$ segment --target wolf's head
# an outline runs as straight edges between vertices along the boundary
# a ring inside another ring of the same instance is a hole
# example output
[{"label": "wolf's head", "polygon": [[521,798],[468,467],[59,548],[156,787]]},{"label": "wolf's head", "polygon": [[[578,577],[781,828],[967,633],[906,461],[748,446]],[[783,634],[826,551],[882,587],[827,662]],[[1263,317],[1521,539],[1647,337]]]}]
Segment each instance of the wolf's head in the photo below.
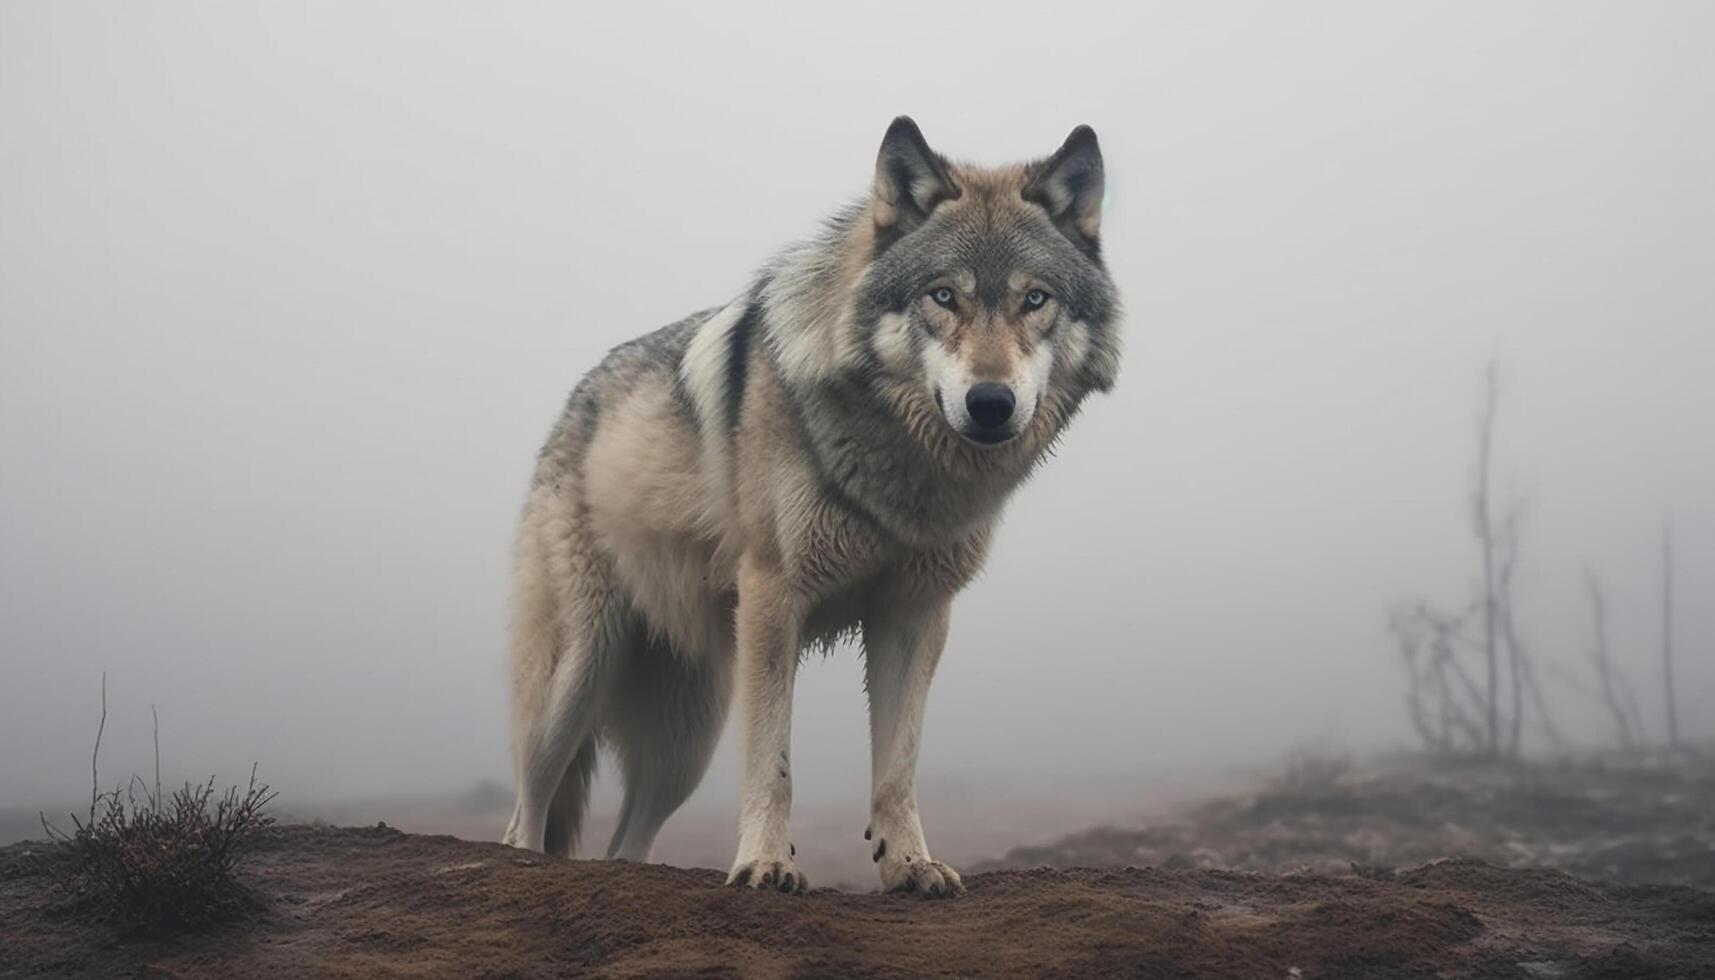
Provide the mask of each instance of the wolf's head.
[{"label": "wolf's head", "polygon": [[950,163],[930,148],[913,120],[901,116],[890,125],[879,152],[868,216],[873,225],[873,249],[867,269],[855,285],[853,318],[871,364],[892,379],[916,386],[953,431],[972,445],[1001,446],[1019,437],[1049,401],[1056,429],[1085,394],[1111,388],[1118,368],[1118,297],[1100,256],[1100,221],[1104,186],[1102,157],[1095,134],[1087,125],[1076,128],[1053,156],[1028,164],[990,169]]}]

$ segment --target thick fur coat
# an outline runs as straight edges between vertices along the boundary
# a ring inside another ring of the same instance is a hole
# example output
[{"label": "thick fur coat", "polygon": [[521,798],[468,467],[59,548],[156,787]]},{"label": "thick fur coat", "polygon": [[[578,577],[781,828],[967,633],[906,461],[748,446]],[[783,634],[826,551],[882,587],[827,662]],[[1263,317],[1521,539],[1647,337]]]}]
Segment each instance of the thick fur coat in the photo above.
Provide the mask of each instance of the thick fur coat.
[{"label": "thick fur coat", "polygon": [[600,743],[614,750],[627,788],[609,856],[646,861],[661,825],[697,786],[735,699],[744,761],[737,847],[730,883],[800,893],[806,886],[787,834],[792,788],[789,736],[794,675],[803,650],[848,635],[861,636],[870,708],[873,772],[868,834],[883,887],[937,896],[963,891],[957,872],[932,858],[918,816],[913,782],[928,688],[948,634],[952,599],[979,570],[1003,506],[1092,393],[1111,388],[1119,365],[1118,300],[1098,243],[1104,167],[1093,131],[1080,126],[1051,158],[998,169],[952,164],[930,149],[914,122],[901,116],[884,136],[870,195],[832,217],[817,237],[781,252],[736,298],[617,348],[577,386],[541,454],[518,534],[513,639],[513,741],[519,801],[505,840],[518,847],[573,853]]}]

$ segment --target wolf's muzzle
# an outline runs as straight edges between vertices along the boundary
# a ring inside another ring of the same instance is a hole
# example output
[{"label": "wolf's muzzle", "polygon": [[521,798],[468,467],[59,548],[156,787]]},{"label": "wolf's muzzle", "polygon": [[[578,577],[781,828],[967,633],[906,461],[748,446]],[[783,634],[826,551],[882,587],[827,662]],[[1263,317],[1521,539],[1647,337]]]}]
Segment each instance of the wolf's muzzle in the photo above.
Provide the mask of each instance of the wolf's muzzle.
[{"label": "wolf's muzzle", "polygon": [[1015,434],[1008,425],[1014,414],[1016,400],[1013,392],[1007,385],[993,382],[981,382],[970,387],[966,394],[966,408],[973,425],[966,435],[979,442],[996,443],[1008,440]]}]

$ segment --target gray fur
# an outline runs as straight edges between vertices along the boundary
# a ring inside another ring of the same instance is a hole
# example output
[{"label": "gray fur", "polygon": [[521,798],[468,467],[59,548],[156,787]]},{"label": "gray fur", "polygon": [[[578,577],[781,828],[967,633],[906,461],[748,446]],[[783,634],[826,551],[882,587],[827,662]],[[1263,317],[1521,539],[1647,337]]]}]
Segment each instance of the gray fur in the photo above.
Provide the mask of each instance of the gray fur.
[{"label": "gray fur", "polygon": [[[734,884],[802,892],[806,885],[785,828],[791,798],[790,695],[798,657],[807,649],[861,633],[871,712],[874,855],[884,887],[934,896],[962,892],[958,873],[930,857],[915,806],[914,772],[929,683],[947,637],[952,598],[979,571],[1004,503],[1040,462],[1090,393],[1111,387],[1118,366],[1118,299],[1098,248],[1101,159],[1093,133],[1078,129],[1051,159],[994,171],[947,163],[903,116],[889,130],[877,159],[872,196],[836,213],[817,236],[777,255],[736,299],[615,348],[575,388],[539,457],[519,533],[513,633],[514,754],[520,796],[506,842],[569,853],[574,849],[599,744],[617,754],[627,790],[608,856],[644,861],[662,824],[699,783],[732,701],[737,702],[745,770]],[[965,401],[1004,385],[1006,413],[973,435]]]}]

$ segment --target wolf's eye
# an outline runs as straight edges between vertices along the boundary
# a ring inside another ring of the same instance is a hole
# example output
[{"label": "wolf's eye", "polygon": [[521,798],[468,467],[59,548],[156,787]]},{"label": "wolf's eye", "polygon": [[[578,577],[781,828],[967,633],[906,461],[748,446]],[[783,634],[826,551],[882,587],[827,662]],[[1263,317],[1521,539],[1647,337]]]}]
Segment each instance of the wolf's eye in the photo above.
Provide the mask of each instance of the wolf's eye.
[{"label": "wolf's eye", "polygon": [[956,308],[954,292],[948,287],[938,287],[930,292],[930,297],[938,304],[946,308],[951,310]]},{"label": "wolf's eye", "polygon": [[1048,296],[1043,290],[1037,289],[1031,289],[1025,296],[1025,304],[1028,310],[1034,310],[1039,309],[1048,301]]}]

